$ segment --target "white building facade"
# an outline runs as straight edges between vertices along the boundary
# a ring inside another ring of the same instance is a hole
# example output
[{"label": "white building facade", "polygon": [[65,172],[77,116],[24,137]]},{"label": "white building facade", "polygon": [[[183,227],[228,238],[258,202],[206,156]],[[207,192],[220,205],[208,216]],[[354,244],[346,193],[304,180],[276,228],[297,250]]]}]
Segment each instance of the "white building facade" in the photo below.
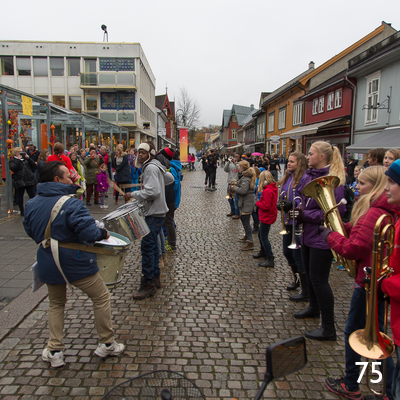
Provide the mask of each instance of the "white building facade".
[{"label": "white building facade", "polygon": [[129,145],[139,146],[140,142],[156,139],[155,77],[139,43],[125,43],[41,42],[19,41],[0,41],[0,83],[44,98],[57,105],[79,112],[83,112],[109,122],[129,128]]}]

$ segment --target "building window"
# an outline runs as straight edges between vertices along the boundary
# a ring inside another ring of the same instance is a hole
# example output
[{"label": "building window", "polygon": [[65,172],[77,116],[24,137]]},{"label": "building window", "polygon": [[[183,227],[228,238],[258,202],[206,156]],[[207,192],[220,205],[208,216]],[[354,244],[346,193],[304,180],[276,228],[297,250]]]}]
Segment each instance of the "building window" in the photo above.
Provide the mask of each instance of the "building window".
[{"label": "building window", "polygon": [[297,125],[302,124],[303,108],[303,103],[302,102],[294,104],[293,109],[293,126]]},{"label": "building window", "polygon": [[48,76],[48,62],[47,57],[33,57],[33,66],[34,76],[39,77],[43,77]]},{"label": "building window", "polygon": [[85,72],[96,72],[96,59],[85,59]]},{"label": "building window", "polygon": [[340,108],[342,105],[342,89],[337,89],[335,93],[335,108]]},{"label": "building window", "polygon": [[372,123],[376,123],[378,118],[378,109],[377,109],[379,101],[379,96],[380,76],[380,72],[379,72],[367,77],[367,102],[368,108],[366,111],[366,124]]},{"label": "building window", "polygon": [[50,57],[50,64],[51,76],[64,76],[64,58],[62,57]]},{"label": "building window", "polygon": [[135,110],[135,92],[122,92],[116,91],[118,92],[103,92],[100,94],[101,102],[101,109],[105,110],[109,109],[114,110]]},{"label": "building window", "polygon": [[318,106],[318,113],[323,113],[324,111],[324,96],[320,96],[322,97],[319,97]]},{"label": "building window", "polygon": [[313,104],[312,113],[314,115],[318,113],[318,98],[317,98],[313,100]]},{"label": "building window", "polygon": [[327,111],[332,110],[333,110],[334,104],[334,92],[332,92],[328,94],[327,101]]},{"label": "building window", "polygon": [[286,107],[284,108],[279,110],[279,114],[278,127],[279,130],[284,129],[285,129],[286,123]]},{"label": "building window", "polygon": [[274,112],[268,115],[268,132],[273,132],[274,130]]},{"label": "building window", "polygon": [[14,69],[13,56],[1,56],[0,59],[0,75],[14,75]]},{"label": "building window", "polygon": [[265,123],[264,121],[262,122],[257,124],[257,137],[261,137],[260,138],[264,136],[265,130]]},{"label": "building window", "polygon": [[68,76],[79,76],[80,70],[80,59],[78,58],[67,58],[68,72]]},{"label": "building window", "polygon": [[76,112],[81,113],[82,109],[81,101],[81,97],[79,96],[69,96],[69,109]]},{"label": "building window", "polygon": [[232,122],[236,122],[235,123],[237,122],[237,118],[236,115],[232,115]]},{"label": "building window", "polygon": [[236,129],[232,129],[231,131],[232,135],[232,139],[237,139],[237,130]]},{"label": "building window", "polygon": [[134,58],[100,58],[99,61],[99,67],[100,71],[135,71]]},{"label": "building window", "polygon": [[63,95],[53,95],[53,103],[58,106],[65,108],[65,96]]},{"label": "building window", "polygon": [[86,111],[97,111],[98,109],[97,105],[98,101],[97,96],[86,96]]},{"label": "building window", "polygon": [[30,76],[31,74],[31,61],[30,57],[18,57],[16,58],[16,62],[17,72],[18,76]]},{"label": "building window", "polygon": [[140,114],[145,121],[150,121],[154,126],[155,122],[155,114],[145,102],[141,99],[140,100]]}]

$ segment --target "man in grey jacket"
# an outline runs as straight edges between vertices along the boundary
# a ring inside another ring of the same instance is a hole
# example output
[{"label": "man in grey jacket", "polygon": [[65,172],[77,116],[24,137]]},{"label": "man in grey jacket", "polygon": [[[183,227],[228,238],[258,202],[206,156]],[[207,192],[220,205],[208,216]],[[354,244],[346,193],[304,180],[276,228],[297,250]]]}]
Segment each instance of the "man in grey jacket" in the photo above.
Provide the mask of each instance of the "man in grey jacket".
[{"label": "man in grey jacket", "polygon": [[126,193],[125,196],[126,200],[133,198],[139,201],[143,201],[145,206],[145,220],[150,230],[149,234],[143,237],[141,243],[142,265],[142,276],[139,290],[133,293],[133,299],[139,300],[154,295],[161,286],[160,279],[159,258],[159,254],[157,242],[157,237],[161,230],[164,218],[168,210],[165,198],[165,186],[174,183],[174,179],[171,173],[166,171],[165,167],[155,158],[156,153],[154,144],[151,141],[146,143],[141,143],[138,147],[138,155],[135,163],[136,167],[142,169],[142,176],[143,190]]},{"label": "man in grey jacket", "polygon": [[[228,173],[228,182],[227,193],[229,193],[230,184],[234,179],[238,182],[238,164],[241,159],[239,153],[235,153],[233,157],[230,157],[224,167],[224,171]],[[231,210],[227,216],[232,217],[232,219],[240,219],[240,213],[238,205],[238,194],[232,193],[233,197],[228,200]]]}]

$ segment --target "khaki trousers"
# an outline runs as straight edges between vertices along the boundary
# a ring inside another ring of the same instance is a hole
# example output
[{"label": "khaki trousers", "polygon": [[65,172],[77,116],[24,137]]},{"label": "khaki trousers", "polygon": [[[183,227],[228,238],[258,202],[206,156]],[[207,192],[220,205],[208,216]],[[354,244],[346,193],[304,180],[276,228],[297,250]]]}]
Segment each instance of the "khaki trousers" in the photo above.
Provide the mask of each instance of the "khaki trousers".
[{"label": "khaki trousers", "polygon": [[[81,290],[89,296],[93,302],[94,316],[96,329],[99,335],[99,343],[110,343],[114,341],[114,333],[112,327],[111,318],[110,295],[109,291],[100,275],[97,273],[92,275],[71,283],[74,286]],[[65,347],[62,342],[64,335],[63,329],[64,327],[64,313],[66,301],[66,285],[61,285],[47,284],[49,295],[49,309],[48,314],[50,337],[47,348],[51,351],[64,351]]]}]

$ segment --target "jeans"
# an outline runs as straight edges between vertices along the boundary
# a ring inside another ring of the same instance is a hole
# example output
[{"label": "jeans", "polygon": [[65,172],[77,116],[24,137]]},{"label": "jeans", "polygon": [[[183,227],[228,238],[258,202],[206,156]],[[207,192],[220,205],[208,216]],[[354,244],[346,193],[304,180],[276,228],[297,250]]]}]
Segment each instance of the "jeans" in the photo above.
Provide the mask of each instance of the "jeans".
[{"label": "jeans", "polygon": [[273,257],[273,254],[271,244],[268,237],[271,225],[269,224],[265,224],[261,222],[260,225],[258,232],[258,236],[260,243],[261,247],[264,251],[266,257]]},{"label": "jeans", "polygon": [[326,250],[313,248],[303,245],[301,249],[304,267],[306,272],[309,290],[310,306],[313,310],[320,310],[322,326],[326,328],[334,328],[334,297],[329,282],[329,276],[333,257],[331,250]]},{"label": "jeans", "polygon": [[164,221],[164,226],[167,232],[168,244],[172,246],[176,246],[176,231],[174,223],[174,221],[175,203],[171,203],[167,205],[167,206],[169,210],[166,215]]},{"label": "jeans", "polygon": [[[292,242],[292,229],[293,225],[286,225],[286,230],[290,233],[282,236],[283,240],[283,253],[288,262],[289,265],[296,265],[298,272],[304,272],[304,268],[302,256],[301,252],[301,248],[297,249],[289,249],[288,247]],[[300,240],[299,236],[295,236],[295,242],[300,246]],[[299,228],[297,225],[296,227],[297,231]]]},{"label": "jeans", "polygon": [[400,399],[400,351],[398,346],[395,346],[396,355],[397,357],[397,361],[393,377],[392,390],[391,392],[395,399]]},{"label": "jeans", "polygon": [[[231,209],[231,213],[236,215],[240,215],[239,207],[238,206],[238,202],[239,198],[237,192],[233,197],[232,199],[228,199],[229,204]],[[227,195],[229,192],[230,184],[228,184],[227,189]]]},{"label": "jeans", "polygon": [[146,216],[145,220],[150,230],[148,234],[142,238],[141,244],[142,266],[142,273],[144,277],[146,282],[154,280],[154,276],[160,276],[159,259],[160,255],[158,250],[157,237],[161,230],[164,219],[164,217],[160,217]]},{"label": "jeans", "polygon": [[251,215],[249,214],[244,215],[242,214],[240,218],[244,229],[245,230],[245,234],[249,242],[253,242],[252,229],[251,230],[250,219]]},{"label": "jeans", "polygon": [[[353,292],[349,311],[344,332],[345,336],[345,353],[346,361],[345,380],[347,388],[352,391],[358,390],[359,386],[357,382],[360,372],[360,366],[354,363],[361,361],[361,356],[356,353],[349,345],[349,337],[354,331],[365,328],[366,322],[366,292],[364,288],[356,288]],[[386,388],[387,394],[391,399],[392,387],[392,380],[395,387],[395,380],[393,377],[395,371],[394,364],[392,357],[387,358],[387,377]],[[378,311],[379,327],[382,332],[383,330],[385,302],[378,301]],[[396,387],[393,392],[395,394]]]},{"label": "jeans", "polygon": [[165,239],[163,230],[162,228],[157,238],[159,254],[159,256],[166,253],[165,243]]},{"label": "jeans", "polygon": [[256,210],[255,212],[253,209],[252,213],[252,217],[254,225],[255,226],[253,227],[257,229],[259,225],[260,221],[259,220],[258,208],[256,207],[255,206]]},{"label": "jeans", "polygon": [[[114,340],[114,333],[112,328],[110,300],[110,294],[104,282],[99,273],[98,273],[70,283],[81,290],[89,296],[93,302],[94,318],[95,326],[99,336],[99,343],[112,343]],[[48,342],[48,350],[53,351],[64,351],[65,347],[62,342],[64,335],[64,310],[67,299],[66,294],[66,285],[61,285],[47,284],[49,296],[49,308],[48,315],[50,338]]]},{"label": "jeans", "polygon": [[30,185],[32,186],[24,186],[19,188],[15,190],[16,202],[18,204],[22,217],[24,214],[24,196],[25,190],[27,191],[29,198],[31,198],[35,197],[36,186],[34,185]]}]

